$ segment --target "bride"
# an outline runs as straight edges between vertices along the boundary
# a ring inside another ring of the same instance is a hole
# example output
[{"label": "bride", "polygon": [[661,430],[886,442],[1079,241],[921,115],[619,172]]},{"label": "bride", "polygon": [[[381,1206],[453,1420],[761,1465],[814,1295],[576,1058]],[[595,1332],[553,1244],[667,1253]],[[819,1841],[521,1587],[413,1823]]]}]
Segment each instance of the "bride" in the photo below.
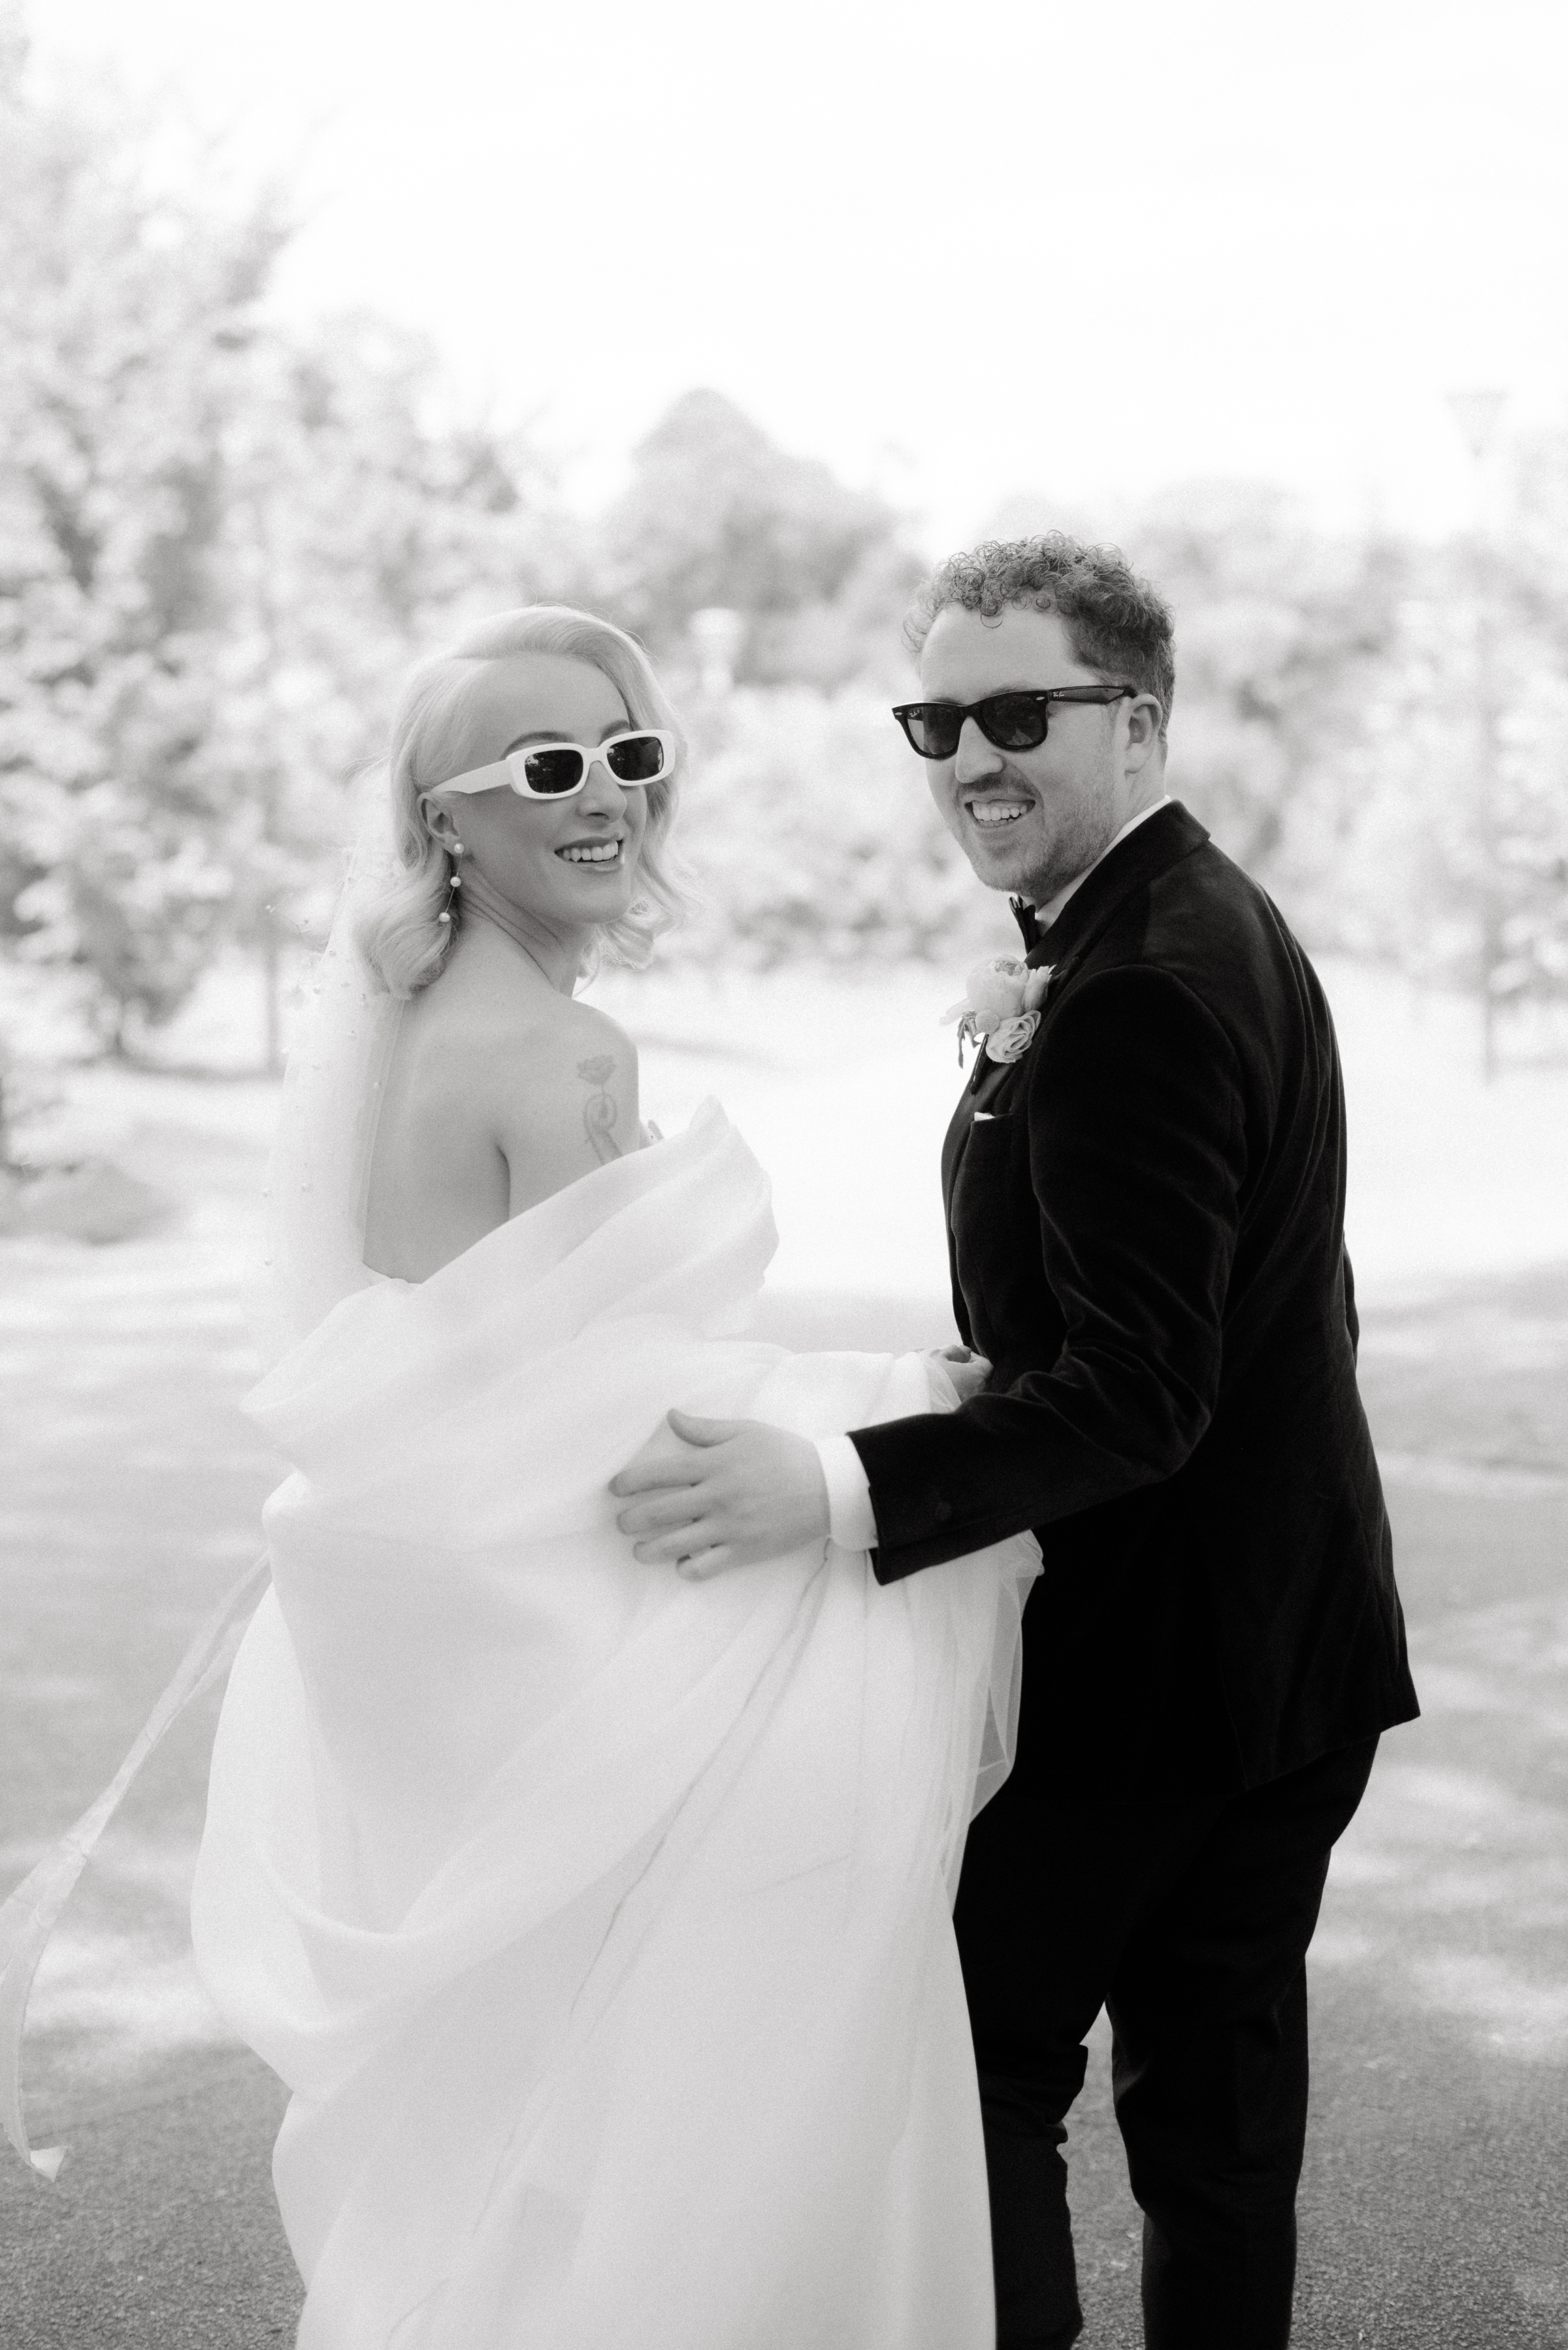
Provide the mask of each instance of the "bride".
[{"label": "bride", "polygon": [[315,1028],[292,1062],[270,1197],[269,1371],[247,1406],[293,1465],[265,1512],[274,1580],[240,1650],[223,1710],[193,1903],[196,1956],[216,2002],[293,2092],[274,2161],[282,2218],[308,2289],[298,2342],[308,2350],[988,2350],[994,2332],[979,2102],[950,1913],[969,1817],[1007,1772],[1018,1618],[1038,1554],[1028,1537],[880,1589],[864,1555],[813,1547],[710,1582],[639,1563],[616,1525],[608,1477],[671,1408],[762,1417],[813,1438],[957,1399],[943,1365],[920,1357],[794,1356],[739,1334],[774,1244],[766,1177],[715,1104],[668,1141],[641,1132],[633,1045],[573,988],[596,955],[639,961],[673,901],[663,862],[684,744],[641,650],[613,627],[559,607],[497,617],[414,676],[394,724],[391,854],[359,858],[321,972]]}]

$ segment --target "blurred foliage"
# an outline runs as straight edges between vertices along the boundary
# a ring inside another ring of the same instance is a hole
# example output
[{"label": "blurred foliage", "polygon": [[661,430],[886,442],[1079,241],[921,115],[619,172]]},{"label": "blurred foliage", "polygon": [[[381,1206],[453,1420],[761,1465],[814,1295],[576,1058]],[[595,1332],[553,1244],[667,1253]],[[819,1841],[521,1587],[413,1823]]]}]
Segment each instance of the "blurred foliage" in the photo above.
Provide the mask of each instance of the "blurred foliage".
[{"label": "blurred foliage", "polygon": [[535,539],[519,523],[530,463],[504,438],[430,421],[438,385],[430,350],[375,320],[339,319],[302,341],[266,325],[261,305],[286,227],[270,201],[225,211],[198,187],[172,192],[153,168],[158,125],[89,97],[46,105],[31,99],[14,15],[0,46],[0,925],[18,954],[76,972],[103,1040],[120,1051],[177,1011],[222,943],[317,920],[331,888],[351,776],[378,753],[398,678],[461,615],[541,593]]},{"label": "blurred foliage", "polygon": [[597,593],[603,607],[665,661],[684,652],[693,614],[719,607],[744,616],[736,677],[746,683],[808,682],[831,690],[873,667],[923,567],[903,540],[899,516],[878,498],[845,487],[824,463],[787,454],[721,393],[698,389],[682,395],[633,452],[630,482],[602,519],[597,536]]},{"label": "blurred foliage", "polygon": [[693,764],[682,804],[680,835],[701,883],[701,905],[683,940],[687,951],[713,964],[732,959],[763,968],[802,955],[837,963],[874,956],[889,962],[961,954],[976,941],[1012,931],[1004,902],[981,894],[939,819],[917,763],[888,720],[886,701],[861,689],[827,695],[805,683],[767,688],[747,687],[692,707]]},{"label": "blurred foliage", "polygon": [[[431,348],[375,317],[337,317],[303,335],[278,327],[265,299],[289,224],[276,200],[225,196],[212,169],[171,174],[162,128],[110,96],[35,94],[15,7],[0,0],[0,944],[14,960],[67,974],[109,1048],[133,1051],[180,1007],[214,955],[234,943],[275,959],[280,937],[318,934],[329,906],[357,775],[376,760],[401,673],[472,615],[531,599],[577,601],[622,620],[648,642],[689,718],[696,752],[681,834],[701,910],[665,951],[710,962],[961,956],[1007,933],[1005,908],[975,889],[887,711],[909,681],[899,627],[924,567],[907,515],[784,449],[716,390],[683,394],[634,452],[626,487],[597,517],[565,511],[540,455],[520,434],[458,418]],[[1118,539],[1176,608],[1179,675],[1170,782],[1308,939],[1489,988],[1501,1003],[1568,993],[1568,430],[1516,443],[1507,522],[1486,550],[1316,529],[1281,492],[1237,483],[1188,484],[1104,524],[1023,496],[996,520],[1009,534],[1059,523]],[[727,614],[732,691],[701,653],[701,615]],[[1491,790],[1485,795],[1477,696],[1490,702]]]},{"label": "blurred foliage", "polygon": [[90,110],[42,112],[23,102],[19,43],[0,46],[0,757],[5,921],[40,953],[86,965],[99,979],[107,1031],[116,1040],[130,1006],[155,1018],[173,1009],[196,976],[217,932],[230,879],[220,849],[223,795],[208,756],[219,700],[207,652],[222,609],[223,440],[253,309],[276,240],[265,210],[219,224],[139,183],[132,153]]},{"label": "blurred foliage", "polygon": [[1137,515],[1127,535],[1127,553],[1173,605],[1178,623],[1178,683],[1170,768],[1171,785],[1248,870],[1262,875],[1280,867],[1293,817],[1319,774],[1359,737],[1366,697],[1395,641],[1402,565],[1398,550],[1371,541],[1327,538],[1311,529],[1286,494],[1262,485],[1199,483],[1155,500]]},{"label": "blurred foliage", "polygon": [[549,592],[547,533],[533,525],[536,467],[516,440],[430,421],[440,385],[428,345],[370,317],[332,319],[306,339],[258,334],[226,447],[223,572],[227,601],[213,649],[221,718],[212,752],[229,816],[233,933],[254,941],[272,926],[319,933],[326,917],[353,780],[381,754],[389,711],[410,662],[441,641],[462,619]]}]

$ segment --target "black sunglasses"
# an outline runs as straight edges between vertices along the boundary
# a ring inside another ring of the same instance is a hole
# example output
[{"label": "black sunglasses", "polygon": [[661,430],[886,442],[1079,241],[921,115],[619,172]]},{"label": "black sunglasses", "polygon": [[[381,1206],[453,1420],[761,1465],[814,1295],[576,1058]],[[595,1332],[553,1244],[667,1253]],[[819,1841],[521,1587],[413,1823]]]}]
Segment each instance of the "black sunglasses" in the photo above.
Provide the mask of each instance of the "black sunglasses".
[{"label": "black sunglasses", "polygon": [[1106,704],[1137,694],[1130,684],[1067,686],[1063,688],[999,692],[967,706],[947,702],[920,702],[895,707],[893,712],[913,750],[925,760],[946,760],[956,754],[964,722],[972,716],[988,742],[1001,750],[1030,750],[1039,747],[1047,737],[1052,702]]}]

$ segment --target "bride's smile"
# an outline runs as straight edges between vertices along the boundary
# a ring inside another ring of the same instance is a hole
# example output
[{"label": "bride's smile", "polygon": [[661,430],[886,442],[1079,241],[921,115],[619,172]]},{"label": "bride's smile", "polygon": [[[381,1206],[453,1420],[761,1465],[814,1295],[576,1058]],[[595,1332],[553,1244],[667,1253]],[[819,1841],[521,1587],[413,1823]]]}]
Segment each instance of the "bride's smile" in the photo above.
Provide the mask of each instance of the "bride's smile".
[{"label": "bride's smile", "polygon": [[556,855],[570,862],[594,864],[604,869],[613,866],[619,871],[624,864],[621,855],[626,835],[618,834],[602,840],[591,839],[566,844],[556,851]]}]

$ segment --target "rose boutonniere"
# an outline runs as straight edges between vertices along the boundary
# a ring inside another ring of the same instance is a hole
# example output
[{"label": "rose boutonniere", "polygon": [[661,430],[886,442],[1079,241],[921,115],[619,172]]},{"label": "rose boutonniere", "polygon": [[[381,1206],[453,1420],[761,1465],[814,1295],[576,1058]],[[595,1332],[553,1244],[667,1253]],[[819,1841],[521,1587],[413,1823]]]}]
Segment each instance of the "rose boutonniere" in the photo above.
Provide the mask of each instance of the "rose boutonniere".
[{"label": "rose boutonniere", "polygon": [[1040,1024],[1042,1005],[1054,972],[1051,964],[1031,968],[1019,957],[997,956],[975,966],[966,976],[964,998],[941,1014],[942,1023],[958,1022],[959,1063],[961,1068],[965,1042],[983,1043],[987,1058],[1004,1066],[1021,1059]]}]

